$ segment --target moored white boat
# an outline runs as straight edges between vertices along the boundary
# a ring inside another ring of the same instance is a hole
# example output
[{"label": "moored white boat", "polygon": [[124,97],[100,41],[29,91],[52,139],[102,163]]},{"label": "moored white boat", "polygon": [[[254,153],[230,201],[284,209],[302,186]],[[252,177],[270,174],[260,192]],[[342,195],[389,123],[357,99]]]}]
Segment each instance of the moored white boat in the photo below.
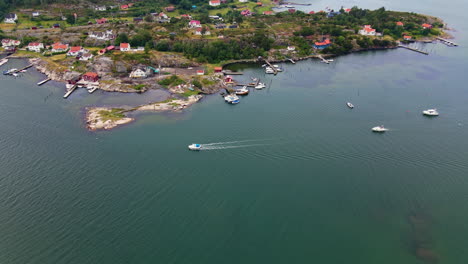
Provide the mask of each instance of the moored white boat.
[{"label": "moored white boat", "polygon": [[230,94],[224,97],[224,98],[226,102],[232,104],[236,104],[240,102],[239,97],[234,94]]},{"label": "moored white boat", "polygon": [[265,73],[269,74],[273,74],[276,72],[270,67],[266,67],[265,69]]},{"label": "moored white boat", "polygon": [[5,64],[10,60],[7,59],[2,59],[0,62],[0,66],[4,65]]},{"label": "moored white boat", "polygon": [[349,108],[353,109],[354,107],[354,105],[352,103],[348,102],[346,103]]},{"label": "moored white boat", "polygon": [[192,144],[188,146],[189,150],[200,150],[202,149],[202,145],[200,144],[194,144],[196,143]]},{"label": "moored white boat", "polygon": [[263,83],[259,82],[255,87],[255,89],[262,89],[266,87],[267,86]]},{"label": "moored white boat", "polygon": [[388,131],[389,130],[382,125],[374,127],[372,129],[373,132],[380,132],[380,133]]},{"label": "moored white boat", "polygon": [[437,110],[435,109],[430,109],[422,111],[423,115],[430,116],[438,116],[439,114]]},{"label": "moored white boat", "polygon": [[236,90],[235,93],[237,95],[245,95],[249,94],[249,90],[248,90],[247,86],[243,86],[242,88]]}]

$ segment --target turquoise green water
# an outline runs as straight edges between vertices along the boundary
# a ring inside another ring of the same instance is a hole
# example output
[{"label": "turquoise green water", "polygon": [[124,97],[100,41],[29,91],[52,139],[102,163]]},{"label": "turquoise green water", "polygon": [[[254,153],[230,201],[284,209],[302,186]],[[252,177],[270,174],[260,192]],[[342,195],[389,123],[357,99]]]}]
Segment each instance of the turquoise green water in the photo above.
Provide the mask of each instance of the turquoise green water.
[{"label": "turquoise green water", "polygon": [[[360,53],[337,58],[330,66],[311,60],[292,65],[284,64],[285,72],[275,76],[265,76],[259,67],[243,69],[247,76],[261,77],[270,87],[261,91],[253,91],[236,106],[225,104],[219,95],[209,96],[183,113],[137,115],[136,122],[109,132],[87,133],[83,121],[83,106],[99,104],[133,105],[164,96],[164,93],[111,97],[103,94],[79,92],[63,101],[63,86],[51,83],[38,87],[34,84],[44,77],[32,71],[17,79],[0,76],[0,263],[382,263],[429,263],[415,257],[416,247],[429,248],[441,263],[456,264],[467,262],[468,203],[468,114],[466,78],[468,41],[462,15],[467,6],[460,1],[452,7],[440,8],[439,4],[421,4],[421,12],[442,16],[456,31],[459,48],[450,48],[441,44],[421,46],[432,53],[429,57],[405,50]],[[211,143],[209,151],[189,152],[185,146],[195,143]],[[416,11],[420,6],[401,2],[387,6],[393,9]],[[423,118],[421,110],[437,107],[442,115],[436,118]],[[382,135],[370,133],[370,128],[381,124],[391,129]],[[351,111],[344,104],[349,100],[357,107]],[[25,62],[13,61],[11,67]]]}]

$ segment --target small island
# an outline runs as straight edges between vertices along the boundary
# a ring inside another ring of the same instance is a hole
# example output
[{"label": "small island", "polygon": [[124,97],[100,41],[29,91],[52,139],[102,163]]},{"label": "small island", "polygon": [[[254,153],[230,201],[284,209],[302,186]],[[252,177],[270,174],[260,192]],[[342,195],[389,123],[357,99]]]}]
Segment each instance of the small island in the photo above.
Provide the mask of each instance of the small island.
[{"label": "small island", "polygon": [[225,68],[228,65],[241,62],[264,63],[287,61],[293,62],[309,58],[325,58],[359,51],[396,48],[415,41],[431,42],[439,38],[449,38],[444,22],[440,18],[414,13],[391,11],[385,9],[369,10],[355,7],[320,10],[300,11],[276,1],[249,2],[243,1],[196,1],[191,4],[184,0],[175,5],[142,1],[124,3],[117,1],[99,5],[89,2],[84,5],[64,5],[65,1],[56,0],[47,5],[26,6],[12,3],[0,11],[2,50],[12,58],[29,58],[31,64],[50,79],[65,83],[64,97],[68,98],[75,88],[84,87],[91,93],[98,89],[109,92],[130,93],[144,93],[151,89],[166,89],[171,95],[168,100],[128,109],[95,107],[87,108],[86,123],[89,130],[107,130],[134,121],[127,113],[142,111],[179,111],[200,100],[203,94],[212,94],[224,89],[231,91],[236,83]]}]

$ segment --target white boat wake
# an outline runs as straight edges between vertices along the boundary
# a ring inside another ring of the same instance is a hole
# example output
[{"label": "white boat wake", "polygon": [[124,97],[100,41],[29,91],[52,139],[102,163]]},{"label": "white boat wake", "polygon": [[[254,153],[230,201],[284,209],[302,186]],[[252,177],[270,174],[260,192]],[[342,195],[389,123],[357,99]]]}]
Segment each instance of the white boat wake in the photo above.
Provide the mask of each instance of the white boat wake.
[{"label": "white boat wake", "polygon": [[232,146],[226,145],[209,145],[211,146],[203,145],[202,143],[202,151],[209,150],[220,150],[238,148],[242,148],[258,146],[264,146],[269,144],[258,144],[240,145],[230,145]]},{"label": "white boat wake", "polygon": [[229,145],[237,143],[252,142],[261,141],[265,141],[272,140],[274,139],[251,139],[249,140],[244,140],[234,141],[220,142],[201,144],[204,147],[212,146],[225,145]]}]

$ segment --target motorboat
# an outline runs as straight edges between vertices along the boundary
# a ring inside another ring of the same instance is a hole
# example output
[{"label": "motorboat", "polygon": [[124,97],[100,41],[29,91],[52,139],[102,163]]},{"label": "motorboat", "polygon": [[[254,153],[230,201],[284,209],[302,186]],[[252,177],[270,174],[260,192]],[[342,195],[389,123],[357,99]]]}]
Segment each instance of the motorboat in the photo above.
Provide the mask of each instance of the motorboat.
[{"label": "motorboat", "polygon": [[236,104],[240,102],[239,97],[234,94],[230,94],[224,97],[224,98],[226,102],[232,104]]},{"label": "motorboat", "polygon": [[268,67],[265,68],[265,73],[270,74],[274,74],[275,72],[276,71],[272,69],[274,68]]},{"label": "motorboat", "polygon": [[235,93],[237,95],[245,95],[249,94],[249,90],[248,90],[247,86],[243,86],[242,88],[236,90]]},{"label": "motorboat", "polygon": [[354,105],[352,103],[348,102],[346,103],[349,108],[353,109],[354,107]]},{"label": "motorboat", "polygon": [[382,133],[387,131],[389,130],[382,125],[374,127],[372,129],[373,132],[378,132]]},{"label": "motorboat", "polygon": [[7,59],[2,59],[0,62],[0,66],[4,65],[5,64],[10,60]]},{"label": "motorboat", "polygon": [[273,66],[276,70],[277,72],[281,72],[284,70],[278,65],[273,65]]},{"label": "motorboat", "polygon": [[430,109],[422,111],[423,115],[430,116],[438,116],[439,114],[437,110],[435,109]]},{"label": "motorboat", "polygon": [[4,71],[3,72],[4,75],[10,75],[14,72],[18,70],[15,68],[12,69]]},{"label": "motorboat", "polygon": [[189,150],[198,151],[202,149],[202,145],[200,144],[194,144],[196,143],[192,144],[188,146]]},{"label": "motorboat", "polygon": [[266,87],[267,86],[263,83],[259,82],[255,87],[255,89],[262,89]]}]

